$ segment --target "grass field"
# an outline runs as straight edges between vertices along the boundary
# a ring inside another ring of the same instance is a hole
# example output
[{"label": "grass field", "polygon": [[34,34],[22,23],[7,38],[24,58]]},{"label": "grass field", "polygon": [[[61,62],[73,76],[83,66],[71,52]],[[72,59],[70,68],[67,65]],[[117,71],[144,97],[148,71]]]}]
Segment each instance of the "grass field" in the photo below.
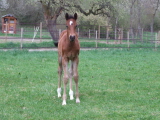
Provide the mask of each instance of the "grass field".
[{"label": "grass field", "polygon": [[[86,41],[81,39],[79,40],[80,42],[80,46],[83,48],[97,48],[95,47],[102,48],[128,48],[128,46],[127,42],[125,42],[122,44],[115,44],[113,41],[112,44],[106,44],[106,39],[104,43],[104,40],[98,40],[97,47],[96,44],[95,40]],[[37,42],[39,43],[33,42],[32,44],[31,40],[29,43],[28,41],[25,43],[23,43],[23,47],[24,49],[27,48],[35,48],[33,49],[40,48],[53,48],[55,47],[53,43],[53,41],[49,41]],[[0,49],[20,49],[21,45],[21,43],[19,42],[13,42],[15,41],[11,42],[0,43]],[[129,45],[129,48],[148,48],[152,49],[155,48],[155,44],[153,43],[144,43],[138,42],[134,44],[133,43]],[[159,49],[160,48],[160,44],[157,44],[156,49]]]},{"label": "grass field", "polygon": [[81,51],[80,56],[79,73],[80,77],[79,81],[80,97],[81,103],[77,104],[73,101],[67,100],[67,106],[61,106],[62,99],[57,98],[57,94],[56,92],[58,79],[57,70],[58,65],[57,62],[57,52],[29,52],[25,50],[20,51],[16,50],[4,52],[5,51],[0,51],[0,120],[77,120],[90,120],[94,119],[109,120],[159,120],[160,118],[160,51],[153,51],[150,49],[132,49],[128,51],[126,50],[111,49],[109,50],[103,50]]}]

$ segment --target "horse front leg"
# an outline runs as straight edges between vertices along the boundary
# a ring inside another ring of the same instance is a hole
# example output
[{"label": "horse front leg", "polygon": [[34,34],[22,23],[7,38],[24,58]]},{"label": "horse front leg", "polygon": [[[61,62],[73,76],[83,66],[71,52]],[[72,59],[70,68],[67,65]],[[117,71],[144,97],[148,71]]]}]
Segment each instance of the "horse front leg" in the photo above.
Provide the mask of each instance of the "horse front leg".
[{"label": "horse front leg", "polygon": [[58,97],[61,97],[61,88],[62,74],[62,57],[60,55],[58,58],[59,67],[58,68],[58,86],[57,91]]},{"label": "horse front leg", "polygon": [[73,62],[71,60],[71,64],[69,72],[70,84],[70,91],[69,92],[70,100],[73,100],[74,99],[73,94],[74,94],[72,86],[72,82],[73,72]]},{"label": "horse front leg", "polygon": [[77,56],[73,62],[73,75],[76,86],[76,103],[80,103],[79,95],[78,82],[78,76],[79,78],[78,73],[78,67],[79,59]]},{"label": "horse front leg", "polygon": [[66,92],[66,88],[68,81],[69,77],[68,76],[68,64],[69,60],[67,58],[63,58],[62,62],[64,74],[63,79],[64,87],[63,96],[63,100],[62,105],[66,105],[66,98],[67,100]]}]

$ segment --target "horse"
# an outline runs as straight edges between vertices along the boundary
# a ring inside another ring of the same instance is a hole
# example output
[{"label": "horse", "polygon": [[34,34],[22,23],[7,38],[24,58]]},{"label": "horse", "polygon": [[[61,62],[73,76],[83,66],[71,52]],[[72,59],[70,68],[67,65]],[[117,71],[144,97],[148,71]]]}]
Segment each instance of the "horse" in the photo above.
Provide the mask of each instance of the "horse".
[{"label": "horse", "polygon": [[[61,86],[62,76],[62,72],[64,72],[63,79],[64,88],[63,93],[63,98],[62,105],[66,105],[66,101],[67,97],[66,92],[66,88],[68,81],[69,78],[70,80],[70,88],[69,92],[70,100],[73,100],[74,98],[73,96],[74,94],[72,86],[72,79],[73,77],[75,82],[76,88],[76,103],[80,103],[79,95],[78,84],[78,67],[79,59],[80,45],[78,39],[78,35],[76,31],[77,24],[76,21],[78,16],[76,12],[74,15],[75,16],[72,16],[67,13],[65,14],[66,24],[67,29],[61,32],[58,42],[58,61],[59,65],[58,70],[58,87],[57,89],[58,97],[61,97]],[[69,63],[70,61],[70,69],[68,73]]]}]

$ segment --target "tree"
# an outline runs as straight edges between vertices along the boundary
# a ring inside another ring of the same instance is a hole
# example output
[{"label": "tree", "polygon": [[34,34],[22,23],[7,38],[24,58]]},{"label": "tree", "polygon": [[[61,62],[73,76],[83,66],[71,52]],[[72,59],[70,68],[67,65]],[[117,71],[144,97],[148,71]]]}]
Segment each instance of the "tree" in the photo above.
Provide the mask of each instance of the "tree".
[{"label": "tree", "polygon": [[142,12],[141,8],[142,10],[141,1],[139,0],[137,0],[137,5],[138,13],[137,17],[138,15],[138,32],[141,37],[142,35],[142,33],[141,30],[142,32],[141,27],[141,22]]},{"label": "tree", "polygon": [[132,37],[134,36],[133,31],[133,22],[134,18],[133,20],[134,16],[133,11],[134,11],[134,7],[136,0],[131,0],[130,3],[131,3],[130,6],[130,30]]},{"label": "tree", "polygon": [[[5,12],[9,7],[9,5],[6,0],[0,0],[0,16],[2,16],[6,13]],[[1,22],[1,21],[0,20],[0,22]]]},{"label": "tree", "polygon": [[0,12],[1,10],[0,14],[4,15],[5,14],[9,14],[7,13],[13,14],[17,19],[18,17],[18,21],[21,23],[30,23],[28,22],[32,23],[35,23],[41,21],[39,20],[43,20],[40,18],[43,18],[42,11],[41,13],[42,9],[41,4],[31,5],[26,2],[29,0],[0,0]]},{"label": "tree", "polygon": [[[58,40],[58,33],[56,27],[57,19],[60,15],[62,12],[67,11],[77,11],[85,15],[86,16],[88,16],[92,14],[95,15],[102,15],[107,17],[111,17],[115,13],[115,9],[114,8],[109,0],[89,0],[88,2],[85,0],[80,0],[82,1],[76,0],[40,0],[39,2],[42,4],[44,17],[47,25],[47,27],[53,40],[57,42]],[[88,3],[88,7],[83,6],[87,3]]]},{"label": "tree", "polygon": [[150,4],[148,4],[152,6],[150,7],[151,9],[151,14],[150,12],[151,18],[151,22],[150,25],[152,35],[153,33],[153,28],[155,16],[158,10],[160,4],[160,0],[150,0]]},{"label": "tree", "polygon": [[6,0],[1,0],[0,3],[0,10],[3,11],[7,10],[9,7],[9,5]]}]

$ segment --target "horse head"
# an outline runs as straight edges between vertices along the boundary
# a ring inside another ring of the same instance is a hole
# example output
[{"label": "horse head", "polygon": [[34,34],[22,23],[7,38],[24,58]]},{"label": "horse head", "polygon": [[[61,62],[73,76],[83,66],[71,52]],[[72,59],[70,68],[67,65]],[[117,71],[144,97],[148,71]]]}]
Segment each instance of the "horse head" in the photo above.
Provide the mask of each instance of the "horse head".
[{"label": "horse head", "polygon": [[66,20],[67,34],[70,41],[73,42],[75,40],[76,36],[76,29],[77,25],[76,21],[78,16],[77,17],[77,13],[74,14],[74,16],[72,16],[67,13],[66,14],[65,16]]}]

